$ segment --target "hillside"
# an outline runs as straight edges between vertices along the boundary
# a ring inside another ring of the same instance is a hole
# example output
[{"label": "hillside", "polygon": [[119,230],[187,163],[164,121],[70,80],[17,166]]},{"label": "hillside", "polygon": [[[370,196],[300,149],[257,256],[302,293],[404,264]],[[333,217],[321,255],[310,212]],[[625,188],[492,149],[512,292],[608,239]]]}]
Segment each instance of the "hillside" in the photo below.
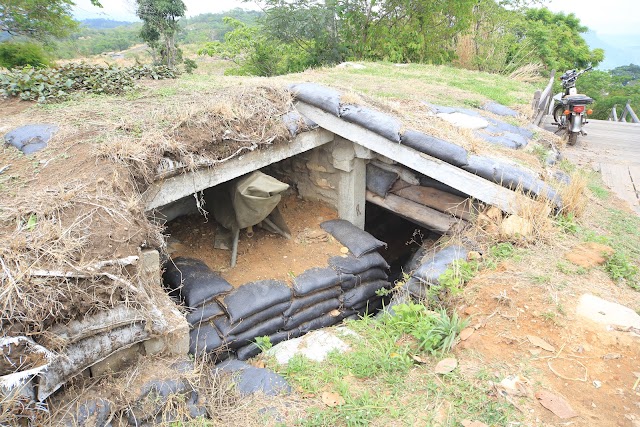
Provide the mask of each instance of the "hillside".
[{"label": "hillside", "polygon": [[[204,157],[214,172],[218,162],[248,142],[259,144],[258,153],[286,143],[292,138],[279,119],[291,109],[294,99],[286,88],[293,83],[314,82],[339,90],[345,102],[370,107],[402,119],[405,124],[479,154],[507,158],[560,189],[567,205],[555,216],[547,205],[523,214],[533,224],[529,232],[506,237],[500,232],[502,212],[489,209],[480,213],[464,234],[446,236],[442,241],[473,242],[475,249],[464,266],[464,279],[455,271],[446,300],[424,299],[430,310],[446,310],[439,318],[465,318],[467,325],[449,352],[427,351],[420,340],[392,321],[362,320],[349,324],[356,334],[347,339],[353,350],[318,363],[301,358],[281,366],[270,356],[257,356],[253,366],[268,367],[283,375],[293,388],[290,396],[241,396],[199,359],[190,381],[202,381],[208,416],[184,425],[255,425],[364,426],[368,425],[499,426],[637,426],[640,421],[640,391],[637,387],[639,329],[608,330],[577,311],[587,292],[640,313],[637,270],[640,260],[640,219],[604,187],[596,172],[579,169],[564,159],[551,166],[546,161],[553,149],[566,150],[562,141],[553,134],[537,128],[528,146],[516,151],[488,144],[468,129],[460,129],[433,115],[432,104],[476,110],[491,100],[510,107],[520,114],[505,120],[511,125],[527,128],[532,93],[546,83],[522,83],[517,76],[501,76],[440,66],[362,62],[272,78],[224,77],[227,62],[199,57],[197,72],[174,80],[140,81],[137,88],[121,96],[77,95],[62,103],[39,104],[0,99],[0,133],[31,123],[54,123],[61,128],[47,148],[29,157],[3,145],[0,163],[0,238],[10,244],[0,249],[3,292],[2,321],[44,343],[47,329],[57,316],[66,321],[78,315],[67,308],[73,306],[91,312],[121,299],[136,307],[138,295],[102,279],[83,289],[79,280],[64,283],[31,281],[27,272],[34,267],[51,272],[126,256],[151,248],[167,254],[168,231],[147,219],[142,193],[152,184],[163,156],[194,169]],[[132,411],[143,411],[130,398],[132,381],[153,373],[169,371],[175,361],[140,355],[133,366],[120,373],[83,378],[49,401],[52,413],[36,412],[36,423],[55,425],[78,402],[104,390]],[[577,414],[567,419],[557,417],[558,396],[562,396]],[[184,399],[164,403],[168,414],[187,414]],[[185,242],[204,236],[207,225],[183,229]],[[433,371],[445,357],[456,359],[456,367],[444,374]],[[557,171],[571,177],[571,184],[561,184],[552,177]],[[5,403],[0,423],[15,421]],[[324,210],[314,208],[300,214],[329,217]],[[125,267],[109,273],[133,281]],[[405,312],[410,324],[420,315]],[[126,411],[117,421],[127,422]]]}]

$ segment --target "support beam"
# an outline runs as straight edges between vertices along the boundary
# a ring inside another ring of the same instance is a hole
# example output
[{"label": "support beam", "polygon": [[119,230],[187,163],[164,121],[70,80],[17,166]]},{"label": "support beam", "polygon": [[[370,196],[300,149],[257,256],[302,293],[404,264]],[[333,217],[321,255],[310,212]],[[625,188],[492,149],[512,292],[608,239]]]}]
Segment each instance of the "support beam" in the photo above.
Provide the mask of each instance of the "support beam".
[{"label": "support beam", "polygon": [[350,221],[352,224],[364,230],[365,224],[365,205],[366,201],[365,197],[366,187],[366,167],[365,160],[354,157],[352,170],[349,172],[340,171],[338,191],[338,214],[340,218]]},{"label": "support beam", "polygon": [[450,215],[445,214],[425,206],[392,194],[388,194],[385,199],[367,190],[366,196],[366,200],[384,208],[419,224],[431,230],[444,234],[448,232],[451,228],[461,220],[455,218]]},{"label": "support beam", "polygon": [[276,144],[267,149],[253,151],[210,168],[185,173],[169,178],[154,182],[143,195],[147,211],[163,206],[192,194],[228,181],[290,157],[323,145],[333,140],[334,136],[331,132],[323,129],[317,129],[312,131],[302,133],[289,143]]},{"label": "support beam", "polygon": [[296,108],[303,115],[317,123],[323,128],[391,159],[403,165],[443,183],[488,204],[496,206],[508,213],[515,213],[517,209],[517,197],[516,193],[457,167],[397,143],[391,141],[367,129],[345,121],[320,109],[298,101]]},{"label": "support beam", "polygon": [[434,188],[418,186],[409,186],[393,192],[396,195],[403,198],[426,206],[447,214],[453,215],[471,222],[473,218],[473,206],[470,199],[466,199],[462,197],[445,192]]}]

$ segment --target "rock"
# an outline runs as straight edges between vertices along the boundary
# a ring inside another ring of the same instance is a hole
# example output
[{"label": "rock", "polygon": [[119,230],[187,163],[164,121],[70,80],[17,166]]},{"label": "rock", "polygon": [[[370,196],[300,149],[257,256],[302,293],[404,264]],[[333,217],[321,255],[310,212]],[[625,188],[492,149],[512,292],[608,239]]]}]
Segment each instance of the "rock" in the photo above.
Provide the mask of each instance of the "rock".
[{"label": "rock", "polygon": [[479,117],[475,117],[464,113],[458,112],[453,112],[451,113],[437,113],[436,115],[440,118],[457,127],[467,129],[480,129],[485,128],[489,126],[489,122],[483,118]]},{"label": "rock", "polygon": [[228,360],[215,366],[215,370],[233,374],[233,381],[236,385],[240,394],[245,395],[261,392],[267,395],[273,396],[281,394],[287,394],[291,392],[291,388],[283,377],[268,369],[264,368],[258,368],[241,361],[235,360]]},{"label": "rock", "polygon": [[630,308],[619,304],[608,301],[590,294],[583,294],[580,298],[576,311],[578,315],[600,324],[625,329],[631,329],[640,330],[640,315]]},{"label": "rock", "polygon": [[586,242],[578,245],[569,252],[565,254],[565,258],[573,264],[586,268],[590,268],[604,264],[609,256],[613,255],[614,249],[606,245],[593,242]]},{"label": "rock", "polygon": [[500,232],[502,236],[508,239],[526,239],[530,237],[533,231],[533,226],[531,222],[517,215],[511,215],[503,220],[500,226]]},{"label": "rock", "polygon": [[342,340],[338,335],[352,334],[356,334],[347,328],[338,328],[334,329],[324,329],[313,331],[301,337],[282,342],[268,350],[266,354],[270,356],[274,356],[279,364],[286,364],[292,358],[297,355],[303,356],[313,361],[324,361],[329,353],[333,351],[344,352],[350,349],[349,345]]},{"label": "rock", "polygon": [[31,154],[45,148],[53,135],[59,130],[58,126],[51,124],[35,124],[33,125],[28,125],[17,128],[7,133],[4,137],[6,144],[13,146],[21,151],[25,154]]},{"label": "rock", "polygon": [[457,360],[454,358],[447,358],[442,360],[435,366],[434,371],[437,374],[446,374],[451,372],[457,368],[458,364]]}]

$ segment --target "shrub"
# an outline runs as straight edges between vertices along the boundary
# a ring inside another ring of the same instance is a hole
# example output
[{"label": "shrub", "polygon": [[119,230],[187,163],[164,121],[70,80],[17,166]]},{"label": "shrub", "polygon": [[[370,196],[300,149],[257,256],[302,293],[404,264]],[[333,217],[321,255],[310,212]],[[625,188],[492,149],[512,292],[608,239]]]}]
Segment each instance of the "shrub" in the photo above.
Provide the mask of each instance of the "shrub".
[{"label": "shrub", "polygon": [[97,94],[120,94],[133,88],[135,80],[143,78],[161,79],[177,77],[175,72],[165,66],[140,65],[131,67],[106,66],[98,66],[82,63],[78,64],[67,64],[56,68],[37,69],[30,66],[0,74],[0,94],[5,97],[14,96],[19,97],[23,100],[35,100],[42,102],[62,100],[68,97],[71,93],[80,91]]},{"label": "shrub", "polygon": [[0,67],[4,67],[8,69],[21,68],[27,66],[35,67],[39,68],[48,66],[49,62],[48,57],[40,45],[33,43],[23,42],[19,43],[15,42],[4,42],[0,44]]}]

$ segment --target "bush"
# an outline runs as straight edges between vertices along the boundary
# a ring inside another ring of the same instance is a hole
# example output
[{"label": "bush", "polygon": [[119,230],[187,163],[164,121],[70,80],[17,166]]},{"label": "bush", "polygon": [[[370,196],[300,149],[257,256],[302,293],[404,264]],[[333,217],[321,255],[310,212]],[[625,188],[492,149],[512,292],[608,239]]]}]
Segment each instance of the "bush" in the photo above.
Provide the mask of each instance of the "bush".
[{"label": "bush", "polygon": [[40,45],[26,42],[19,43],[13,42],[4,42],[0,44],[0,66],[8,69],[21,68],[26,66],[37,67],[45,67],[49,65],[48,57]]},{"label": "bush", "polygon": [[36,100],[40,102],[54,101],[66,99],[71,93],[80,91],[97,94],[120,94],[133,88],[135,80],[143,78],[161,79],[177,77],[175,72],[165,66],[158,66],[142,65],[130,67],[104,66],[98,66],[81,63],[79,64],[68,64],[54,68],[38,69],[29,67],[0,74],[0,94],[5,97],[14,96],[19,97],[23,100]]}]

